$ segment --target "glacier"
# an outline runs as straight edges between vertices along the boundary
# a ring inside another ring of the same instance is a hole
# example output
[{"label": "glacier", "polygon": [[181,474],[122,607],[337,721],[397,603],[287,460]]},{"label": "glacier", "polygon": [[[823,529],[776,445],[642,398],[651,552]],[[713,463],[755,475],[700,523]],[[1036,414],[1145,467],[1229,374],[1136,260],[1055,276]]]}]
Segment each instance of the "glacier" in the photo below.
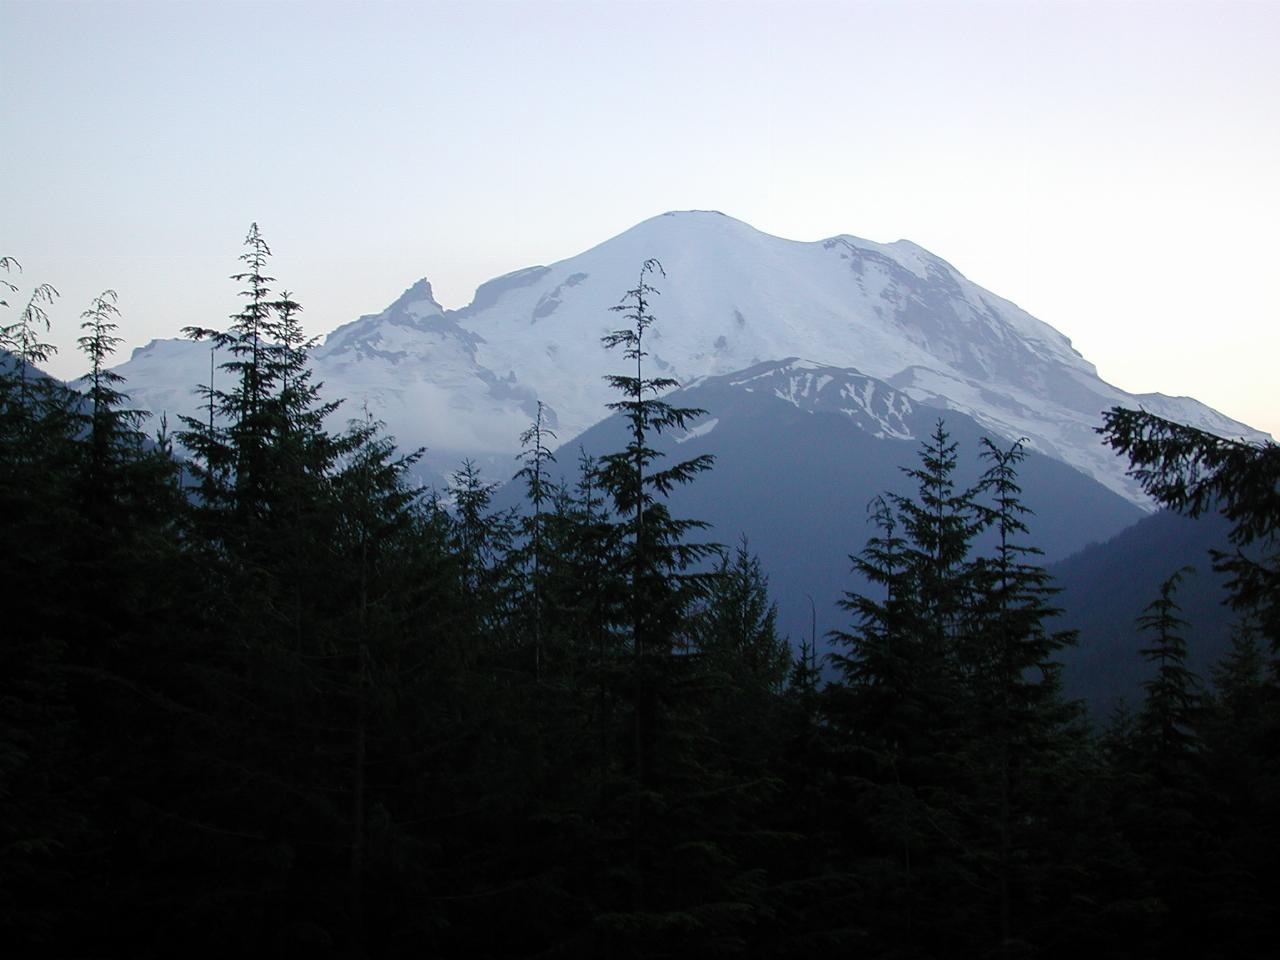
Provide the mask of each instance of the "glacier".
[{"label": "glacier", "polygon": [[[1267,436],[1190,398],[1131,394],[1105,382],[1065,335],[1006,300],[974,284],[943,259],[907,240],[881,244],[846,234],[810,242],[774,237],[717,211],[681,211],[654,217],[574,257],[505,274],[479,286],[469,306],[449,311],[436,302],[429,281],[420,278],[382,312],[365,315],[330,332],[312,356],[325,399],[345,399],[339,422],[367,410],[385,423],[403,448],[426,447],[439,468],[464,456],[497,464],[510,457],[540,400],[561,440],[569,440],[603,418],[612,395],[603,377],[622,371],[623,359],[601,348],[600,338],[623,322],[611,309],[636,282],[642,262],[655,257],[665,269],[652,305],[657,322],[647,340],[649,372],[689,384],[703,377],[742,373],[740,388],[753,390],[750,368],[787,360],[789,401],[802,405],[814,402],[865,419],[864,430],[904,440],[902,414],[875,408],[875,392],[927,408],[965,413],[998,438],[1024,440],[1029,448],[1066,463],[1144,508],[1151,507],[1121,460],[1101,444],[1095,431],[1103,410],[1115,405],[1136,407],[1225,436],[1260,442]],[[138,349],[119,367],[135,403],[170,418],[197,410],[196,386],[219,374],[208,344],[160,339]]]}]

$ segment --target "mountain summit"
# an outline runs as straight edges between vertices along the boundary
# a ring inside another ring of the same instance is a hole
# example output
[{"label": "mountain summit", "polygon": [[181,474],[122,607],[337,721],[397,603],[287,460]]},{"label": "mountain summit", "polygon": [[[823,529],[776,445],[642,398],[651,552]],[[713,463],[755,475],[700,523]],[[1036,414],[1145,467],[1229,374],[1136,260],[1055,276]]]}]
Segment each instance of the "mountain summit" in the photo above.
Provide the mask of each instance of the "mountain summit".
[{"label": "mountain summit", "polygon": [[[1145,501],[1120,460],[1100,444],[1094,431],[1103,410],[1114,405],[1134,406],[1226,436],[1261,439],[1263,435],[1189,398],[1129,394],[1104,382],[1063,334],[968,280],[944,260],[906,240],[883,244],[843,235],[808,243],[773,237],[719,212],[691,211],[658,215],[569,260],[517,271],[480,285],[468,307],[446,311],[434,300],[429,282],[420,279],[383,312],[362,317],[331,332],[313,358],[328,397],[346,397],[350,404],[367,403],[406,447],[427,446],[441,466],[459,457],[513,453],[539,399],[547,405],[562,441],[602,419],[611,396],[603,375],[618,372],[619,358],[600,348],[600,337],[619,324],[610,309],[636,283],[643,260],[656,257],[666,270],[653,305],[658,321],[649,344],[651,370],[687,383],[789,358],[855,371],[882,382],[918,406],[965,413],[990,432],[1067,463],[1137,504]],[[121,367],[136,401],[158,412],[192,412],[197,400],[185,392],[208,378],[208,346],[155,340]]]}]

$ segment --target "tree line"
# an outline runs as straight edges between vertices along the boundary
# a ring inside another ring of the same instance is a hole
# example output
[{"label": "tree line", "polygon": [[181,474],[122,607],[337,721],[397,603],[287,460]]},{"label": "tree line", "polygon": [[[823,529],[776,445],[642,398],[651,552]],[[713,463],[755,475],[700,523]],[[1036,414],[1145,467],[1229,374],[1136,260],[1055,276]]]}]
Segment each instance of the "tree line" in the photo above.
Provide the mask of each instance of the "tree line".
[{"label": "tree line", "polygon": [[[266,274],[271,252],[255,224],[240,261],[241,308],[225,328],[184,331],[212,348],[199,412],[148,436],[110,359],[116,344],[117,296],[108,290],[81,315],[87,375],[70,385],[42,375],[54,288],[40,285],[0,329],[0,938],[30,956],[290,955],[391,957],[686,957],[1267,956],[1275,940],[1280,665],[1275,527],[1280,512],[1276,448],[1231,443],[1133,411],[1112,411],[1102,431],[1157,500],[1192,513],[1221,507],[1234,524],[1234,553],[1219,555],[1241,621],[1232,652],[1205,681],[1187,670],[1175,570],[1134,630],[1134,654],[1151,662],[1143,700],[1095,728],[1080,704],[1064,698],[1055,654],[1075,638],[1054,627],[1054,588],[1038,559],[1018,481],[1021,447],[984,442],[979,483],[957,486],[959,451],[940,421],[907,471],[916,492],[872,504],[873,535],[850,560],[871,588],[844,598],[848,621],[827,661],[780,635],[762,566],[746,545],[709,544],[703,522],[671,515],[666,496],[713,466],[707,456],[667,464],[655,439],[701,414],[662,399],[673,383],[645,368],[661,264],[646,260],[602,347],[620,351],[623,373],[609,378],[629,439],[618,452],[561,465],[540,405],[513,472],[527,503],[519,513],[493,508],[494,485],[464,462],[446,492],[418,489],[410,472],[421,451],[402,451],[366,411],[340,432],[311,372],[298,303]],[[5,298],[20,294],[16,261],[3,259]]]}]

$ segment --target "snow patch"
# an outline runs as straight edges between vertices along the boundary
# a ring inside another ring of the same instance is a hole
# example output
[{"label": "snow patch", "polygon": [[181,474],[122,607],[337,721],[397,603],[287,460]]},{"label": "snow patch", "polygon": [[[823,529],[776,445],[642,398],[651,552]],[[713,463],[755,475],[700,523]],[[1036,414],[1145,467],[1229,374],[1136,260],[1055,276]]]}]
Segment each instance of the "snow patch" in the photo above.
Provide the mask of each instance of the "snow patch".
[{"label": "snow patch", "polygon": [[683,437],[672,436],[673,440],[677,443],[684,443],[696,437],[704,436],[712,431],[719,423],[719,418],[711,418],[689,429]]}]

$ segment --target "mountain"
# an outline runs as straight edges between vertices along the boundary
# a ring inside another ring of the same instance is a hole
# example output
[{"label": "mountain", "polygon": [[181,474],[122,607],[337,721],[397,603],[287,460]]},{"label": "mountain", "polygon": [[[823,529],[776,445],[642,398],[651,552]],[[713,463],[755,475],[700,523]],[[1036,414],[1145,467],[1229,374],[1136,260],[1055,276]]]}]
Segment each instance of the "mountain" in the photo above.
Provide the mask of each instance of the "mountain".
[{"label": "mountain", "polygon": [[1064,609],[1063,626],[1079,630],[1078,645],[1063,652],[1064,682],[1068,694],[1088,701],[1099,719],[1105,719],[1113,705],[1122,698],[1133,708],[1143,699],[1142,683],[1153,675],[1153,669],[1137,652],[1150,639],[1138,631],[1136,620],[1158,596],[1161,583],[1182,566],[1191,566],[1194,572],[1183,578],[1175,598],[1187,625],[1182,634],[1188,642],[1188,666],[1207,683],[1210,667],[1228,653],[1236,614],[1225,604],[1227,575],[1213,572],[1210,549],[1229,551],[1230,522],[1214,511],[1194,520],[1165,510],[1148,516],[1104,542],[1097,543],[1049,567],[1061,592],[1054,601]]},{"label": "mountain", "polygon": [[[685,429],[651,438],[670,462],[708,453],[716,457],[715,467],[671,495],[672,514],[709,521],[704,539],[731,545],[743,536],[761,560],[779,607],[779,627],[794,640],[807,638],[815,623],[820,650],[826,650],[825,631],[849,626],[849,617],[836,606],[844,592],[867,587],[851,573],[850,555],[860,551],[872,530],[868,523],[868,502],[885,491],[914,494],[913,482],[899,468],[918,464],[918,439],[932,432],[940,416],[959,448],[958,483],[972,485],[982,470],[980,438],[989,432],[971,416],[922,405],[884,382],[858,371],[789,358],[759,364],[735,374],[703,378],[669,396],[670,403],[707,410]],[[1032,452],[1019,470],[1033,538],[1049,560],[1062,559],[1093,543],[1105,541],[1145,516],[1139,506],[1062,462]],[[613,415],[563,445],[557,462],[563,479],[575,480],[579,447],[594,456],[623,448],[627,441],[627,423]],[[498,494],[497,506],[521,507],[521,491],[513,484]]]},{"label": "mountain", "polygon": [[[882,244],[843,235],[812,243],[775,238],[720,213],[693,211],[657,216],[573,258],[508,274],[479,286],[469,306],[447,311],[434,298],[429,282],[421,279],[381,313],[364,316],[331,332],[313,358],[327,396],[347,398],[343,418],[367,405],[407,447],[428,446],[428,463],[440,472],[452,468],[463,455],[478,459],[500,477],[540,398],[561,438],[575,435],[600,420],[611,397],[602,377],[620,369],[621,358],[600,348],[600,337],[620,322],[610,309],[636,283],[645,258],[658,258],[666,269],[653,307],[658,320],[649,343],[651,370],[687,383],[793,357],[861,372],[918,405],[964,414],[993,436],[1027,439],[1029,448],[1070,465],[1138,505],[1150,507],[1117,458],[1099,444],[1095,431],[1102,410],[1116,404],[1138,407],[1224,435],[1260,440],[1263,435],[1188,398],[1128,394],[1104,382],[1064,335],[967,279],[942,259],[905,240]],[[194,412],[193,386],[210,378],[209,346],[161,339],[139,349],[120,368],[137,403],[158,413]]]},{"label": "mountain", "polygon": [[[1153,508],[1094,430],[1112,405],[1137,407],[1226,436],[1260,440],[1263,435],[1188,398],[1130,394],[1104,382],[1061,333],[970,281],[943,259],[905,240],[882,244],[842,235],[811,243],[780,239],[719,213],[691,211],[657,216],[575,257],[506,274],[480,286],[468,307],[444,309],[423,278],[386,308],[333,330],[313,356],[326,397],[347,400],[338,418],[358,416],[363,405],[384,420],[403,448],[428,447],[426,479],[442,484],[465,456],[496,480],[512,476],[517,441],[541,400],[562,442],[561,467],[572,471],[578,446],[597,454],[625,443],[617,420],[602,419],[613,396],[602,378],[627,371],[620,355],[602,349],[599,338],[623,322],[611,309],[637,281],[643,261],[657,257],[665,270],[652,305],[657,321],[646,341],[649,375],[668,375],[684,385],[674,400],[709,411],[687,432],[661,440],[671,457],[712,452],[718,466],[676,497],[675,512],[712,522],[708,537],[731,544],[744,533],[771,576],[784,630],[797,639],[809,631],[813,614],[820,633],[847,624],[836,603],[844,590],[857,589],[848,558],[866,543],[868,500],[886,490],[910,493],[899,467],[915,463],[918,443],[942,417],[961,447],[961,481],[977,477],[980,436],[1026,441],[1031,454],[1021,470],[1035,540],[1051,562],[1087,550],[1055,569],[1067,585],[1063,604],[1084,638],[1070,669],[1094,700],[1132,689],[1140,670],[1127,627],[1167,573],[1159,546],[1130,555],[1112,539]],[[206,343],[161,339],[139,349],[119,368],[136,403],[158,413],[195,412],[194,386],[223,376]],[[519,494],[508,489],[502,502],[514,504]]]}]

